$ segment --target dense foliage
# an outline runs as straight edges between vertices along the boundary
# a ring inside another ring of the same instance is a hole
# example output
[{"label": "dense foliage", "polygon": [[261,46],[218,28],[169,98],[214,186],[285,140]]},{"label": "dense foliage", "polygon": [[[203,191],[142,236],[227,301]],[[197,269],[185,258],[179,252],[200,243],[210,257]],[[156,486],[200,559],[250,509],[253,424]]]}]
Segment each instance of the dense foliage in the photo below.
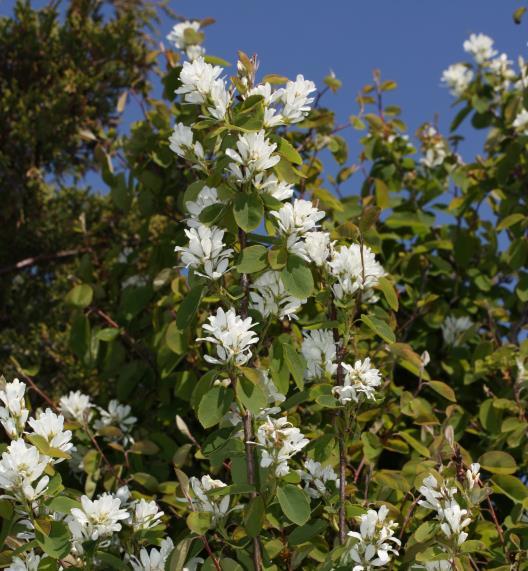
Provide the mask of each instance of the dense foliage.
[{"label": "dense foliage", "polygon": [[[97,197],[61,187],[54,200],[61,244],[81,244],[57,276],[14,264],[12,287],[39,287],[46,305],[33,308],[33,333],[10,342],[0,415],[7,437],[0,463],[2,564],[9,569],[257,570],[528,569],[528,490],[526,486],[528,318],[527,223],[528,67],[520,57],[515,65],[483,34],[472,35],[462,46],[472,61],[451,65],[442,76],[459,106],[447,137],[427,122],[411,139],[396,105],[385,105],[385,94],[397,86],[377,72],[357,97],[358,110],[342,125],[325,105],[341,82],[331,74],[318,92],[312,81],[260,74],[257,60],[239,52],[237,67],[205,53],[203,28],[210,22],[181,22],[172,29],[165,52],[164,100],[147,99],[144,118],[119,139],[107,134],[104,108],[99,110],[100,132],[93,132],[95,155],[86,165],[96,165],[110,192]],[[457,153],[460,125],[486,132],[483,154],[470,161]],[[362,153],[351,161],[342,131],[360,137]],[[11,313],[30,312],[13,289]],[[336,169],[320,159],[328,151]]]}]

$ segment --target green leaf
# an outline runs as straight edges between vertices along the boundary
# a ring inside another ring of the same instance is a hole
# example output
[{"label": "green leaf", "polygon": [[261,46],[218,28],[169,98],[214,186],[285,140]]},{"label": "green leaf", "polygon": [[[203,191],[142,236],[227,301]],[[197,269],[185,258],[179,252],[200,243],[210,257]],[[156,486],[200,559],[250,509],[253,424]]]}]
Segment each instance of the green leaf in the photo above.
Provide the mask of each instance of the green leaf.
[{"label": "green leaf", "polygon": [[98,330],[95,336],[98,340],[105,342],[110,342],[117,338],[120,333],[120,329],[111,327],[113,328],[106,328]]},{"label": "green leaf", "polygon": [[245,407],[255,414],[257,414],[268,405],[268,399],[266,394],[261,387],[258,381],[256,383],[248,374],[244,374],[244,376],[240,377],[236,385],[236,390],[237,396]]},{"label": "green leaf", "polygon": [[381,290],[387,302],[393,311],[397,311],[399,306],[398,297],[396,291],[392,282],[385,277],[381,277],[378,281],[377,289]]},{"label": "green leaf", "polygon": [[189,529],[198,535],[204,535],[207,530],[211,527],[212,521],[212,514],[209,512],[192,512],[188,514],[186,519],[187,525]]},{"label": "green leaf", "polygon": [[286,364],[297,386],[301,391],[304,387],[304,375],[307,365],[306,360],[303,355],[297,352],[291,345],[284,343],[283,346],[283,353]]},{"label": "green leaf", "polygon": [[307,263],[296,255],[289,254],[286,266],[281,271],[281,279],[287,292],[298,299],[305,299],[312,294],[314,286],[313,275]]},{"label": "green leaf", "polygon": [[200,303],[202,294],[204,289],[203,286],[197,286],[189,291],[189,292],[182,301],[176,315],[176,324],[179,330],[183,330],[190,325],[192,319],[196,316]]},{"label": "green leaf", "polygon": [[492,480],[493,486],[496,492],[507,496],[515,502],[518,503],[523,503],[528,497],[528,489],[519,478],[511,475],[503,474],[498,474],[493,476]]},{"label": "green leaf", "polygon": [[513,474],[517,469],[517,465],[514,458],[506,452],[502,451],[490,451],[485,453],[480,457],[479,462],[482,468],[494,474],[499,474],[504,475]]},{"label": "green leaf", "polygon": [[96,558],[102,562],[104,566],[104,569],[111,569],[121,571],[129,571],[129,566],[122,560],[118,557],[110,553],[103,551],[96,551]]},{"label": "green leaf", "polygon": [[361,315],[361,321],[371,329],[375,333],[384,340],[389,343],[394,343],[396,339],[394,333],[386,322],[376,317],[365,315]]},{"label": "green leaf", "polygon": [[187,560],[187,556],[190,548],[194,539],[192,538],[185,538],[178,543],[171,552],[169,556],[165,567],[166,571],[183,571],[184,566]]},{"label": "green leaf", "polygon": [[251,499],[245,510],[244,521],[244,526],[249,537],[253,538],[258,536],[262,529],[265,513],[265,506],[262,497],[259,495]]},{"label": "green leaf", "polygon": [[260,224],[263,218],[264,212],[263,204],[260,198],[254,193],[250,194],[240,193],[235,197],[233,204],[233,210],[235,221],[242,230],[249,232],[256,229]]},{"label": "green leaf", "polygon": [[55,559],[61,559],[70,553],[71,547],[71,538],[69,530],[65,523],[58,521],[50,521],[34,520],[35,530],[35,536],[38,543],[41,548],[46,554]]},{"label": "green leaf", "polygon": [[81,508],[81,501],[65,496],[57,496],[47,503],[47,507],[53,512],[57,512],[63,514],[69,514],[72,508]]},{"label": "green leaf", "polygon": [[321,533],[327,527],[327,523],[321,519],[317,519],[312,523],[307,524],[302,526],[295,529],[289,534],[288,539],[288,543],[293,546],[302,544],[307,542]]},{"label": "green leaf", "polygon": [[202,398],[199,405],[197,414],[200,422],[204,428],[209,428],[217,424],[227,412],[233,400],[233,395],[232,391],[221,387],[215,387],[213,386]]},{"label": "green leaf", "polygon": [[268,249],[261,245],[254,245],[244,248],[239,257],[236,269],[240,274],[244,273],[249,274],[258,272],[264,270],[268,265]]},{"label": "green leaf", "polygon": [[302,526],[309,520],[311,512],[310,507],[310,501],[308,495],[300,488],[291,484],[277,487],[277,497],[280,505],[283,512],[290,521],[297,525]]},{"label": "green leaf", "polygon": [[50,446],[46,439],[38,434],[35,433],[27,435],[27,439],[44,455],[51,457],[57,458],[70,459],[71,457],[69,454],[60,449]]},{"label": "green leaf", "polygon": [[383,180],[379,179],[375,179],[375,189],[376,203],[379,208],[384,209],[388,208],[390,205],[389,189],[387,185]]},{"label": "green leaf", "polygon": [[283,138],[280,138],[278,149],[279,154],[286,159],[292,163],[298,165],[302,165],[302,158],[300,154],[296,150],[290,142]]},{"label": "green leaf", "polygon": [[86,284],[80,284],[71,289],[66,296],[65,301],[70,305],[81,308],[85,308],[89,306],[93,299],[93,289],[90,285]]},{"label": "green leaf", "polygon": [[433,380],[427,382],[427,385],[431,387],[432,389],[443,397],[452,402],[456,402],[456,396],[454,390],[449,386],[445,383],[440,381]]},{"label": "green leaf", "polygon": [[505,217],[497,226],[495,230],[500,231],[509,228],[515,225],[521,221],[526,219],[525,215],[519,213],[515,213]]},{"label": "green leaf", "polygon": [[430,458],[431,454],[428,448],[421,443],[408,433],[406,432],[400,432],[396,434],[406,441],[413,449],[426,458]]}]

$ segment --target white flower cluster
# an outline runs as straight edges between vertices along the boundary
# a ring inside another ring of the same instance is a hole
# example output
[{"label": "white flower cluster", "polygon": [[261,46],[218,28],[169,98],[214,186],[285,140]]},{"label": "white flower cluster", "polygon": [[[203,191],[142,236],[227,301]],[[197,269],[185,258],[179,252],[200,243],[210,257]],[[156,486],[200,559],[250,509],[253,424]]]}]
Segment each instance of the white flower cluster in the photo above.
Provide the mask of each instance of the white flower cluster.
[{"label": "white flower cluster", "polygon": [[496,55],[497,55],[497,51],[493,47],[494,43],[493,39],[486,35],[481,33],[479,34],[471,34],[468,40],[464,41],[463,47],[466,52],[473,56],[476,62],[481,65],[485,63]]},{"label": "white flower cluster", "polygon": [[379,279],[387,274],[376,259],[374,254],[368,246],[357,244],[353,244],[347,247],[343,246],[333,254],[331,259],[328,263],[331,274],[337,279],[337,283],[333,287],[333,291],[336,298],[340,300],[345,299],[361,291],[363,301],[367,301],[374,302],[378,299],[374,292],[373,288],[379,283]]},{"label": "white flower cluster", "polygon": [[285,318],[289,319],[296,318],[295,314],[306,301],[306,299],[300,299],[288,294],[280,277],[280,273],[275,271],[267,271],[256,279],[251,285],[250,300],[252,308],[256,310],[265,318],[272,316],[281,319]]},{"label": "white flower cluster", "polygon": [[256,132],[245,133],[240,135],[236,144],[237,150],[227,148],[225,154],[234,161],[228,165],[229,174],[234,177],[237,183],[242,184],[248,182],[258,174],[260,174],[276,165],[280,160],[279,154],[273,154],[276,149],[277,145],[271,142],[266,138],[264,130]]},{"label": "white flower cluster", "polygon": [[174,45],[177,49],[185,52],[189,60],[193,60],[204,55],[205,50],[200,44],[200,39],[199,34],[201,26],[199,21],[189,21],[187,20],[174,25],[170,33],[166,36],[168,41]]},{"label": "white flower cluster", "polygon": [[132,565],[133,571],[165,571],[165,564],[174,547],[173,541],[168,537],[161,542],[159,549],[155,548],[148,550],[145,547],[140,550],[139,558],[132,556],[130,559],[130,564]]},{"label": "white flower cluster", "polygon": [[258,342],[258,338],[251,328],[255,325],[252,321],[251,317],[244,319],[237,315],[234,309],[230,309],[226,312],[222,308],[218,308],[216,315],[209,316],[208,321],[210,322],[203,325],[203,329],[210,335],[203,338],[198,338],[197,341],[207,341],[216,345],[217,358],[209,355],[205,355],[205,360],[210,363],[215,364],[230,364],[243,365],[249,361],[252,355],[250,346]]},{"label": "white flower cluster", "polygon": [[438,133],[437,129],[431,125],[429,125],[423,129],[421,134],[422,144],[422,152],[424,156],[422,157],[420,162],[429,168],[434,168],[442,165],[449,154],[449,150],[445,141],[442,136]]},{"label": "white flower cluster", "polygon": [[203,57],[199,56],[191,62],[184,62],[180,75],[181,86],[175,92],[182,95],[185,102],[190,104],[203,105],[211,116],[218,120],[224,119],[231,101],[231,94],[226,87],[225,80],[219,77],[223,70],[220,66],[214,66],[204,61]]},{"label": "white flower cluster", "polygon": [[205,156],[204,149],[199,141],[194,141],[194,135],[192,129],[182,123],[177,123],[174,127],[173,131],[169,139],[169,148],[180,157],[195,161],[199,163],[205,160]]},{"label": "white flower cluster", "polygon": [[291,424],[286,417],[275,419],[269,416],[266,421],[258,427],[257,434],[257,442],[261,447],[261,460],[260,465],[265,468],[270,466],[277,477],[281,477],[286,475],[291,471],[288,463],[290,459],[304,448],[310,442],[304,436],[299,429]]},{"label": "white flower cluster", "polygon": [[185,230],[185,234],[189,239],[189,244],[185,247],[176,247],[175,252],[181,252],[181,260],[185,267],[194,269],[196,274],[212,280],[218,280],[227,270],[230,259],[233,253],[232,249],[226,248],[223,240],[225,232],[222,228],[210,227],[198,223],[196,226]]},{"label": "white flower cluster", "polygon": [[305,470],[300,470],[299,474],[305,485],[304,488],[310,497],[316,499],[327,496],[330,492],[328,485],[331,481],[336,489],[339,485],[339,479],[334,469],[330,466],[324,466],[320,463],[311,459],[307,459],[304,463]]},{"label": "white flower cluster", "polygon": [[474,72],[463,63],[457,63],[448,67],[442,74],[442,81],[450,90],[452,94],[458,97],[462,96],[464,94],[474,78]]},{"label": "white flower cluster", "polygon": [[[25,530],[17,534],[18,540],[29,541],[35,539],[34,518],[45,515],[56,521],[63,520],[70,531],[72,555],[81,563],[85,552],[85,543],[97,541],[99,549],[110,545],[119,546],[118,534],[124,526],[136,535],[161,526],[163,513],[154,501],[143,499],[131,499],[131,493],[126,486],[119,488],[115,494],[105,493],[93,500],[84,494],[80,499],[80,506],[72,508],[67,516],[50,511],[49,500],[56,496],[58,487],[50,485],[50,476],[54,466],[77,452],[72,441],[72,431],[65,429],[65,419],[82,430],[91,423],[95,407],[88,396],[74,390],[59,400],[59,407],[63,414],[57,414],[49,408],[45,410],[37,409],[34,417],[30,417],[25,401],[26,385],[17,379],[10,383],[5,383],[0,393],[0,398],[5,406],[0,408],[0,417],[8,435],[12,440],[0,457],[0,487],[3,492],[3,498],[14,500],[18,522]],[[93,423],[95,430],[113,426],[130,438],[130,431],[136,420],[131,414],[131,408],[114,400],[109,403],[108,409],[100,409],[100,418]],[[125,553],[125,558],[135,570],[163,571],[165,562],[173,546],[171,539],[162,541],[160,548],[141,549],[138,559],[133,553]],[[29,550],[25,556],[14,556],[8,568],[14,571],[39,569],[41,556]]]},{"label": "white flower cluster", "polygon": [[209,475],[205,475],[200,479],[194,477],[190,478],[189,483],[194,494],[194,498],[192,498],[192,504],[197,511],[211,513],[212,517],[212,523],[214,524],[225,517],[229,513],[230,500],[230,496],[226,494],[222,496],[211,496],[207,494],[211,491],[226,487],[226,484],[220,480],[211,478]]},{"label": "white flower cluster", "polygon": [[523,135],[528,136],[528,110],[522,109],[516,116],[512,124],[515,130]]},{"label": "white flower cluster", "polygon": [[336,357],[336,346],[332,331],[331,330],[311,330],[304,332],[304,336],[301,351],[307,363],[307,367],[305,373],[305,379],[310,380],[320,379],[327,375],[333,376],[337,370]]},{"label": "white flower cluster", "polygon": [[351,402],[359,403],[362,395],[367,399],[374,399],[376,389],[381,385],[381,376],[378,370],[371,367],[370,359],[366,357],[365,361],[357,360],[353,366],[347,363],[341,363],[345,373],[343,386],[337,386],[333,388],[333,392],[336,396],[341,405]]},{"label": "white flower cluster", "polygon": [[[100,546],[109,545],[115,534],[121,531],[123,525],[128,526],[134,533],[138,533],[149,530],[161,525],[164,512],[160,510],[156,502],[142,499],[130,501],[130,490],[124,485],[115,494],[109,493],[104,493],[94,500],[85,495],[81,496],[81,507],[70,509],[70,514],[65,519],[72,536],[73,548],[76,555],[82,556],[84,552],[83,544],[88,541],[98,541]],[[140,553],[140,559],[147,559],[148,552],[143,549]],[[156,562],[160,553],[153,549],[152,553]],[[131,557],[131,563],[139,565],[137,558]]]},{"label": "white flower cluster", "polygon": [[350,549],[345,556],[345,563],[353,563],[352,571],[368,571],[385,566],[389,563],[392,555],[398,556],[398,548],[401,544],[400,540],[393,535],[398,524],[387,519],[388,508],[383,504],[378,511],[371,509],[361,517],[359,532],[353,531],[347,533],[354,540]]},{"label": "white flower cluster", "polygon": [[311,103],[315,100],[310,95],[317,89],[313,81],[305,80],[303,76],[299,74],[294,81],[288,81],[285,87],[273,91],[272,86],[268,83],[262,84],[255,87],[248,91],[247,96],[258,95],[262,96],[266,107],[265,112],[264,121],[265,127],[276,127],[280,125],[297,123],[303,120],[310,110]]},{"label": "white flower cluster", "polygon": [[99,431],[104,431],[104,429],[111,427],[117,428],[120,432],[115,438],[112,433],[112,438],[122,439],[125,444],[133,442],[131,432],[138,419],[131,415],[132,410],[130,406],[119,403],[119,401],[113,399],[109,402],[108,409],[99,408],[100,418],[94,422],[94,428]]},{"label": "white flower cluster", "polygon": [[4,388],[0,390],[0,399],[5,406],[0,407],[0,420],[9,437],[13,439],[22,434],[28,418],[29,412],[25,405],[25,395],[26,385],[17,379],[12,382],[5,384]]},{"label": "white flower cluster", "polygon": [[[465,542],[468,536],[468,532],[464,530],[472,523],[469,511],[461,507],[456,497],[458,493],[458,488],[449,481],[443,484],[439,483],[435,476],[429,475],[423,481],[422,486],[418,489],[424,498],[417,503],[425,508],[436,512],[436,516],[440,524],[440,528],[446,539],[451,542],[453,548],[457,548]],[[470,491],[478,487],[480,464],[472,464],[466,472],[466,478],[465,487]]]}]

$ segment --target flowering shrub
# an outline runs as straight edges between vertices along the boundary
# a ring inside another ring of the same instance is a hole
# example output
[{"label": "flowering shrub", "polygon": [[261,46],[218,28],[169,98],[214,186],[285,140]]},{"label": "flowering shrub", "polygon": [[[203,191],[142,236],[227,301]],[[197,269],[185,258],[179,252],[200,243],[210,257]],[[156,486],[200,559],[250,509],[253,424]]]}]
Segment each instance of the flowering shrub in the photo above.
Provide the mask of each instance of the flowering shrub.
[{"label": "flowering shrub", "polygon": [[[346,126],[336,125],[332,113],[319,105],[324,92],[340,88],[338,79],[330,75],[322,92],[300,74],[293,80],[270,74],[259,80],[257,59],[240,53],[235,75],[228,80],[222,60],[204,54],[202,22],[180,22],[166,38],[187,58],[180,67],[177,53],[169,52],[165,87],[173,106],[157,104],[124,145],[130,166],[130,182],[109,168],[110,152],[101,167],[117,207],[148,219],[139,233],[138,274],[123,275],[121,267],[133,253],[124,251],[107,267],[80,263],[77,282],[66,298],[73,311],[69,345],[88,376],[100,375],[110,385],[89,396],[77,390],[56,399],[42,391],[28,370],[16,362],[22,379],[4,380],[0,418],[8,439],[0,460],[2,564],[9,569],[257,570],[304,569],[368,571],[374,569],[528,569],[528,491],[525,485],[527,346],[521,335],[527,324],[526,150],[526,64],[520,59],[517,72],[486,36],[473,34],[463,45],[474,61],[449,67],[442,79],[463,106],[453,123],[453,130],[470,115],[474,128],[489,128],[485,157],[466,165],[453,147],[458,137],[445,138],[433,124],[418,130],[421,154],[418,160],[396,106],[384,106],[383,95],[396,87],[377,73],[358,96],[360,111]],[[347,166],[347,146],[338,133],[347,126],[365,132],[359,164]],[[328,178],[335,192],[325,189],[319,152],[329,149],[340,168]],[[344,198],[341,187],[357,170],[366,174],[360,192]],[[166,196],[170,224],[152,204],[161,199],[165,181],[176,196]],[[168,268],[156,266],[166,243],[176,249]],[[434,223],[437,209],[453,218],[444,224]],[[492,220],[478,215],[484,200],[492,211]]]}]

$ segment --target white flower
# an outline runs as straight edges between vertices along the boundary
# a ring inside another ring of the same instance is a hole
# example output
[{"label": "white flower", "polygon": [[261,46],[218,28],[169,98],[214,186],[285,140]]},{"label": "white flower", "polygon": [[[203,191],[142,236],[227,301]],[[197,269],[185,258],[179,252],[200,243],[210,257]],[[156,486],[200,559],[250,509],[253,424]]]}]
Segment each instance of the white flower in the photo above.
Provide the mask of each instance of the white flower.
[{"label": "white flower", "polygon": [[113,426],[117,427],[125,434],[131,431],[138,418],[131,416],[131,406],[121,404],[116,400],[114,399],[109,402],[108,410],[100,409],[101,417],[94,425],[95,429],[98,430],[104,427]]},{"label": "white flower", "polygon": [[288,461],[308,444],[309,440],[305,438],[298,428],[289,423],[286,417],[275,419],[268,417],[266,421],[259,426],[257,433],[257,443],[263,447],[261,454],[261,467],[273,467],[275,475],[279,477],[284,476],[290,472]]},{"label": "white flower", "polygon": [[466,472],[466,478],[468,486],[470,490],[479,485],[480,473],[480,463],[472,463],[469,467]]},{"label": "white flower", "polygon": [[295,81],[288,81],[285,87],[281,93],[281,100],[284,105],[282,112],[282,116],[286,123],[295,123],[303,120],[310,110],[310,105],[315,99],[308,96],[316,90],[315,84],[311,81],[305,80],[303,76],[299,74]]},{"label": "white flower", "polygon": [[263,97],[265,107],[264,116],[264,127],[271,128],[283,124],[285,118],[271,106],[280,100],[284,90],[280,89],[273,91],[272,87],[269,83],[265,83],[256,86],[249,90],[245,98],[255,95],[259,95]]},{"label": "white flower", "polygon": [[204,563],[204,559],[199,557],[193,557],[186,563],[182,570],[183,571],[196,571],[198,570],[198,566],[203,564]]},{"label": "white flower", "polygon": [[282,201],[292,198],[294,190],[293,185],[279,180],[274,174],[268,175],[264,173],[258,173],[255,177],[253,183],[254,187],[261,192],[267,193],[277,200]]},{"label": "white flower", "polygon": [[120,500],[120,503],[122,507],[128,506],[131,495],[131,492],[127,485],[124,485],[119,487],[116,491],[114,495]]},{"label": "white flower", "polygon": [[196,228],[200,226],[199,217],[202,211],[210,205],[221,203],[218,197],[217,189],[213,187],[204,186],[199,192],[193,201],[187,201],[185,204],[186,208],[190,215],[190,217],[187,221],[187,226]]},{"label": "white flower", "polygon": [[224,80],[219,78],[223,70],[220,66],[213,66],[205,62],[203,57],[198,57],[191,62],[184,62],[180,75],[180,79],[182,86],[176,90],[176,94],[183,94],[185,102],[195,104],[205,104],[209,112],[217,119],[223,119],[227,108],[230,102],[230,96],[226,88]]},{"label": "white flower", "polygon": [[187,56],[191,61],[204,54],[204,48],[193,41],[191,43],[186,37],[185,31],[190,30],[197,32],[200,30],[200,22],[196,21],[186,21],[175,24],[171,31],[166,37],[169,42],[173,43],[177,49],[186,51]]},{"label": "white flower", "polygon": [[328,492],[328,483],[333,481],[336,488],[339,484],[339,480],[334,470],[331,466],[323,466],[322,464],[311,459],[307,459],[304,463],[304,467],[306,471],[300,469],[299,473],[302,479],[305,483],[305,490],[311,497],[316,499],[325,496]]},{"label": "white flower", "polygon": [[121,508],[121,503],[120,499],[109,493],[105,493],[95,500],[90,500],[85,494],[81,498],[81,509],[77,508],[71,508],[71,516],[67,517],[67,522],[74,539],[79,541],[90,540],[94,541],[111,535],[115,532],[120,531],[122,527],[120,521],[126,519],[130,516],[127,511]]},{"label": "white flower", "polygon": [[226,484],[220,480],[211,478],[209,475],[203,475],[200,481],[197,477],[191,477],[189,482],[195,496],[192,500],[193,505],[197,511],[211,513],[213,523],[226,516],[229,510],[230,498],[228,494],[221,496],[208,496],[207,493],[220,488],[226,487]]},{"label": "white flower", "polygon": [[430,168],[434,168],[442,165],[448,155],[449,150],[443,138],[433,125],[428,125],[422,132],[422,151],[424,155],[419,162]]},{"label": "white flower", "polygon": [[275,271],[267,271],[256,279],[251,285],[250,299],[252,308],[257,310],[263,317],[276,316],[280,319],[289,319],[296,318],[295,313],[306,301],[306,299],[300,299],[288,294],[280,277],[280,273]]},{"label": "white flower", "polygon": [[271,142],[266,138],[264,129],[259,131],[241,134],[238,138],[236,145],[237,151],[230,149],[226,149],[225,154],[234,161],[228,165],[228,169],[231,174],[239,182],[247,182],[254,176],[275,166],[280,160],[280,155],[272,155],[276,148],[276,144]]},{"label": "white flower", "polygon": [[442,332],[445,344],[455,346],[459,345],[461,335],[474,325],[473,324],[470,318],[466,316],[459,317],[447,316],[442,326]]},{"label": "white flower", "polygon": [[93,407],[90,397],[78,391],[72,391],[66,396],[61,396],[59,403],[61,412],[66,418],[74,420],[82,424],[88,421]]},{"label": "white flower", "polygon": [[451,502],[457,492],[457,488],[452,486],[451,487],[447,485],[441,486],[433,475],[429,475],[423,480],[422,485],[419,489],[420,494],[424,496],[425,500],[420,500],[418,504],[427,509],[438,511],[441,507],[443,502]]},{"label": "white flower", "polygon": [[355,294],[358,290],[364,292],[364,300],[376,301],[372,289],[379,283],[379,278],[386,275],[382,266],[376,261],[375,256],[368,246],[362,246],[358,244],[353,244],[347,247],[343,246],[338,250],[334,252],[331,259],[328,264],[331,274],[337,278],[337,282],[333,287],[334,295],[339,299]]},{"label": "white flower", "polygon": [[[164,514],[159,508],[155,501],[148,501],[141,499],[133,503],[132,507],[131,524],[134,530],[135,531],[146,530],[161,524],[161,519]],[[120,505],[122,505],[121,497],[120,500]]]},{"label": "white flower", "polygon": [[139,560],[135,557],[131,557],[130,562],[134,571],[165,571],[165,564],[174,547],[173,541],[169,538],[165,538],[161,543],[159,549],[155,548],[151,548],[150,551],[145,548],[140,549]]},{"label": "white flower", "polygon": [[309,259],[319,267],[323,266],[327,261],[332,251],[333,243],[330,239],[330,233],[315,231],[307,233],[304,239],[304,250]]},{"label": "white flower", "polygon": [[368,399],[375,399],[375,393],[376,389],[381,383],[381,376],[378,370],[371,367],[370,359],[368,358],[363,361],[357,360],[353,366],[346,363],[341,364],[345,373],[343,386],[338,386],[333,388],[333,392],[337,397],[341,405],[353,401],[358,403],[362,394]]},{"label": "white flower", "polygon": [[528,135],[528,110],[522,109],[516,116],[512,124],[513,127],[519,132],[524,135]]},{"label": "white flower", "polygon": [[[49,458],[41,455],[36,447],[31,445],[27,445],[21,438],[12,442],[3,453],[0,460],[0,487],[11,493],[17,498],[21,498],[32,501],[42,494],[45,490],[49,481],[48,476],[41,477],[49,462]],[[35,487],[31,484],[41,478]]]},{"label": "white flower", "polygon": [[307,363],[307,367],[305,373],[305,378],[310,380],[322,378],[326,374],[333,375],[338,367],[335,362],[336,356],[336,345],[334,340],[332,331],[328,330],[309,330],[304,333],[304,337],[301,350],[304,357]]},{"label": "white flower", "polygon": [[185,267],[195,269],[197,274],[208,279],[215,280],[221,278],[228,268],[229,261],[234,250],[225,247],[223,240],[225,230],[213,226],[209,227],[198,223],[191,228],[184,231],[189,239],[189,243],[187,247],[176,247],[175,252],[181,252],[181,261]]},{"label": "white flower", "polygon": [[208,318],[209,323],[203,325],[203,329],[211,335],[207,337],[196,339],[199,341],[208,341],[216,345],[217,359],[206,354],[203,358],[210,363],[217,364],[234,362],[238,365],[242,365],[248,362],[251,357],[251,345],[258,343],[258,336],[250,329],[255,325],[250,317],[243,319],[237,315],[234,309],[230,309],[226,312],[220,307],[216,314]]},{"label": "white flower", "polygon": [[353,571],[369,571],[376,567],[381,567],[387,565],[392,555],[398,556],[398,551],[396,548],[402,544],[398,538],[394,537],[394,533],[397,523],[390,521],[385,521],[389,511],[386,506],[382,505],[377,512],[371,508],[366,514],[361,516],[360,528],[359,532],[348,532],[348,536],[354,538],[356,541],[345,556],[345,562],[351,562],[357,564],[353,567]]},{"label": "white flower", "polygon": [[185,158],[195,158],[199,160],[204,160],[204,149],[199,141],[193,143],[193,137],[194,137],[192,129],[182,123],[177,123],[174,127],[173,131],[169,139],[170,149],[179,156]]},{"label": "white flower", "polygon": [[478,64],[482,64],[496,55],[497,55],[497,51],[493,47],[493,39],[483,34],[471,34],[468,40],[465,41],[463,45],[465,51],[473,56]]},{"label": "white flower", "polygon": [[447,505],[444,505],[438,513],[438,517],[442,522],[440,525],[441,530],[448,539],[454,537],[458,546],[464,543],[468,536],[468,532],[461,531],[472,522],[471,517],[466,517],[468,513],[467,509],[462,509],[458,503],[454,500]]},{"label": "white flower", "polygon": [[457,63],[448,67],[442,74],[442,81],[450,90],[452,94],[458,97],[464,94],[464,93],[473,79],[474,75],[473,71],[465,65],[461,63]]},{"label": "white flower", "polygon": [[25,396],[26,385],[18,379],[14,379],[11,383],[6,383],[4,387],[0,392],[0,400],[4,403],[5,407],[0,407],[0,421],[10,438],[15,438],[23,432],[29,413],[25,405],[24,394]]},{"label": "white flower", "polygon": [[14,556],[9,566],[5,568],[5,571],[38,571],[41,558],[42,557],[38,555],[31,549],[26,555],[24,560],[17,556]]},{"label": "white flower", "polygon": [[498,56],[489,62],[489,70],[495,75],[499,82],[495,87],[496,90],[508,88],[512,80],[515,79],[516,75],[514,71],[511,67],[512,61],[508,59],[507,54],[503,53]]},{"label": "white flower", "polygon": [[[460,545],[467,539],[468,533],[462,530],[471,523],[471,517],[466,517],[468,513],[467,509],[462,509],[455,497],[458,491],[456,486],[451,485],[449,481],[441,487],[434,476],[431,475],[425,478],[419,490],[425,499],[418,502],[424,508],[433,510],[437,512],[437,518],[440,522],[440,528],[446,537],[453,540],[457,546]],[[472,465],[471,472],[471,477],[474,478],[474,471],[478,472],[477,465]]]},{"label": "white flower", "polygon": [[314,207],[310,201],[299,199],[295,199],[293,203],[286,203],[280,210],[271,212],[271,215],[275,217],[280,231],[287,235],[293,234],[302,235],[318,227],[318,223],[325,215],[325,213]]},{"label": "white flower", "polygon": [[[44,438],[49,445],[66,453],[73,448],[73,443],[71,442],[72,432],[69,430],[64,431],[64,416],[55,414],[49,407],[44,413],[40,412],[36,418],[31,418],[28,423],[35,433]],[[59,462],[64,459],[60,458],[54,461]]]}]

